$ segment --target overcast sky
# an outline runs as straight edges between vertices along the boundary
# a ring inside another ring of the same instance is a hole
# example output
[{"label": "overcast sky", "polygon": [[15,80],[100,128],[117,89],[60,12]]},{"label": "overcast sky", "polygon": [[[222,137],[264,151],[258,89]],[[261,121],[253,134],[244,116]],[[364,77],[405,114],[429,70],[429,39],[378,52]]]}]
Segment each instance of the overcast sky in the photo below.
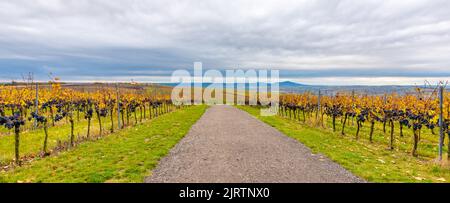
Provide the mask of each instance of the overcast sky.
[{"label": "overcast sky", "polygon": [[140,81],[163,81],[176,69],[192,69],[194,61],[202,61],[205,68],[225,69],[240,68],[263,68],[280,69],[282,78],[310,84],[407,84],[422,83],[426,78],[433,81],[450,79],[450,0],[394,0],[390,1],[370,0],[277,1],[210,1],[174,1],[67,0],[0,0],[0,81],[20,80],[22,74],[33,72],[38,79],[45,80],[50,72],[66,81],[128,81],[132,79]]}]

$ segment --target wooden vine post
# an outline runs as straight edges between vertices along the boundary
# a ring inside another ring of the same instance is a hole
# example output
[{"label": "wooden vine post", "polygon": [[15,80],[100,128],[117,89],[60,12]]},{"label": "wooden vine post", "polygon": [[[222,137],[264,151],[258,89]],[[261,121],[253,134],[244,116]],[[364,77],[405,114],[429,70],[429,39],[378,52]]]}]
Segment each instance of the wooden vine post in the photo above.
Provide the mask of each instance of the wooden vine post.
[{"label": "wooden vine post", "polygon": [[443,160],[442,159],[443,150],[444,140],[444,136],[445,136],[444,132],[444,128],[443,111],[443,105],[444,101],[443,97],[444,93],[444,86],[441,84],[439,87],[439,124],[440,128],[439,141],[439,161]]},{"label": "wooden vine post", "polygon": [[116,97],[117,103],[117,117],[118,125],[118,129],[121,129],[122,128],[120,114],[120,98],[119,89],[119,85],[120,84],[116,83],[116,95],[117,99]]}]

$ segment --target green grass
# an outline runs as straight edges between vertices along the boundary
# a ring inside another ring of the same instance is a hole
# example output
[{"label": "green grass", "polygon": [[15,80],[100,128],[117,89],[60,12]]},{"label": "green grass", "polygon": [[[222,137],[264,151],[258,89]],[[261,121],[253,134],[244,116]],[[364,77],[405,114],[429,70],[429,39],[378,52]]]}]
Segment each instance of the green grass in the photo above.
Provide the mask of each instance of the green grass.
[{"label": "green grass", "polygon": [[[37,154],[42,151],[44,139],[44,131],[41,127],[40,129],[30,130],[25,130],[20,133],[20,156]],[[56,123],[53,128],[49,122],[48,135],[49,133],[48,142],[48,149],[50,150],[56,147],[58,141],[66,141],[70,140],[70,125],[65,118],[61,121]],[[14,159],[14,139],[13,130],[9,130],[7,134],[0,135],[0,165],[4,165],[10,162]],[[84,115],[80,113],[80,119],[75,118],[74,132],[75,138],[83,136],[86,136],[88,127],[88,121],[84,119]],[[94,115],[91,121],[90,135],[98,135],[100,130],[97,117]],[[111,122],[110,115],[106,117],[102,117],[102,123],[103,133],[109,133],[111,128]],[[135,123],[134,115],[130,115],[130,126]],[[114,126],[115,130],[117,130],[117,118],[115,115]],[[140,111],[137,112],[138,122],[140,119]],[[26,124],[32,123],[32,121],[27,121]],[[0,129],[4,130],[7,128],[0,127]],[[147,110],[147,119],[149,114]]]},{"label": "green grass", "polygon": [[325,155],[353,173],[371,182],[450,182],[450,169],[435,162],[437,151],[437,136],[433,135],[429,132],[423,131],[422,137],[419,146],[419,158],[413,157],[410,153],[412,145],[410,129],[404,129],[405,135],[403,138],[398,137],[398,129],[396,128],[395,150],[388,150],[389,137],[389,132],[385,135],[382,131],[381,126],[377,126],[374,135],[374,143],[370,143],[368,139],[369,126],[366,124],[362,129],[359,140],[355,140],[355,127],[346,127],[346,136],[340,134],[341,125],[337,120],[337,132],[332,131],[330,122],[326,122],[326,127],[314,127],[295,120],[278,116],[262,117],[258,108],[246,106],[239,106],[237,107],[279,130],[283,133],[301,142],[310,148],[315,153],[320,153]]},{"label": "green grass", "polygon": [[[39,153],[42,149],[44,140],[44,132],[42,128],[37,130],[28,131],[20,133],[20,154],[21,156]],[[0,137],[0,164],[4,164],[9,162],[14,159],[14,134],[4,135]],[[65,141],[70,140],[70,125],[66,124],[48,128],[49,137],[48,142],[49,149],[54,148],[57,144],[57,140]],[[87,121],[83,120],[75,124],[74,133],[76,137],[81,136],[86,136],[87,130]],[[94,135],[98,134],[99,130],[97,119],[93,119],[91,125],[91,134]],[[106,124],[104,121],[101,123]],[[105,131],[109,131],[106,128]]]},{"label": "green grass", "polygon": [[0,182],[109,182],[142,182],[144,178],[149,175],[151,170],[156,166],[161,157],[167,154],[172,147],[187,133],[190,128],[201,116],[207,107],[205,106],[193,106],[163,115],[153,120],[145,122],[134,127],[128,128],[107,136],[100,140],[84,142],[72,150],[60,153],[60,154],[34,161],[33,163],[10,171],[0,173]]}]

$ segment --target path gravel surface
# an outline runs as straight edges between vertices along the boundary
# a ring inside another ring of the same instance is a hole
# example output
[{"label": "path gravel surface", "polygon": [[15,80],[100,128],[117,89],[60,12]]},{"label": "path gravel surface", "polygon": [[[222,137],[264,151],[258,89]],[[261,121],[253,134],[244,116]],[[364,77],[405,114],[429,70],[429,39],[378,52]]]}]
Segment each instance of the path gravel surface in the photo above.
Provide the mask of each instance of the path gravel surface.
[{"label": "path gravel surface", "polygon": [[287,136],[270,126],[258,120],[247,113],[231,106],[220,105],[210,107],[196,124],[192,126],[191,130],[171,151],[152,172],[152,176],[145,178],[145,182],[169,183],[301,183],[338,183],[365,182],[321,154],[312,154],[310,149],[301,143]]}]

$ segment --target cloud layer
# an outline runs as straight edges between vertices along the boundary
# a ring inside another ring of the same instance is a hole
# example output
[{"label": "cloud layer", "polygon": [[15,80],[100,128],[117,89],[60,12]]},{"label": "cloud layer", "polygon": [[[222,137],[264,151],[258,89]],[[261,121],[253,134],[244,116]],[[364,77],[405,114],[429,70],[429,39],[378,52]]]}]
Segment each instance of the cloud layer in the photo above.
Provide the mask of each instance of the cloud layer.
[{"label": "cloud layer", "polygon": [[368,77],[429,78],[450,79],[450,0],[424,0],[388,1],[370,0],[356,1],[350,0],[296,1],[195,1],[156,1],[60,0],[13,1],[1,0],[0,5],[0,48],[0,80],[19,79],[22,73],[33,72],[42,80],[49,71],[68,80],[80,80],[106,77],[112,80],[117,79],[168,76],[172,70],[180,68],[192,68],[193,61],[202,61],[205,68],[273,68],[282,70],[282,74],[296,78],[300,81],[304,78],[364,78]]}]

